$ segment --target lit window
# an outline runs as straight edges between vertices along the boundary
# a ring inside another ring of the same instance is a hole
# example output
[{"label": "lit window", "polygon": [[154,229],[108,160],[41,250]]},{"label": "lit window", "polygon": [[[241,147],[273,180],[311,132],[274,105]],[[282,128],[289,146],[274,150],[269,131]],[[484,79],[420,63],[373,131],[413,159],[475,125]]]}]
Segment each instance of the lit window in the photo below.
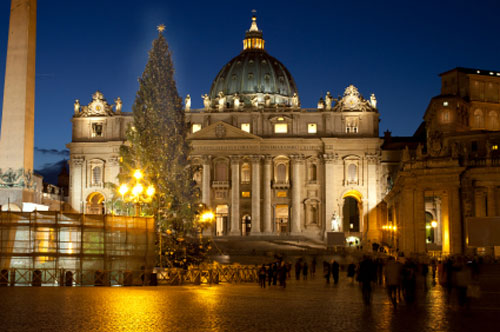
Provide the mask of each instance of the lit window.
[{"label": "lit window", "polygon": [[286,198],[287,196],[287,192],[285,191],[278,191],[276,194],[277,197],[280,198]]},{"label": "lit window", "polygon": [[498,145],[492,145],[491,149],[494,150],[498,150]]},{"label": "lit window", "polygon": [[201,130],[201,124],[193,124],[192,127],[192,133],[195,133]]},{"label": "lit window", "polygon": [[288,127],[286,123],[279,123],[274,125],[274,133],[280,134],[289,132],[288,131]]},{"label": "lit window", "polygon": [[241,130],[246,132],[249,133],[250,133],[250,123],[242,123],[241,126]]},{"label": "lit window", "polygon": [[308,132],[309,134],[313,134],[317,133],[317,124],[315,123],[309,123],[308,126]]},{"label": "lit window", "polygon": [[248,163],[244,163],[241,167],[241,183],[244,184],[249,184],[250,182],[250,172],[251,174],[250,166]]},{"label": "lit window", "polygon": [[251,196],[250,192],[246,191],[242,191],[244,192],[241,192],[241,197],[244,198],[250,198]]},{"label": "lit window", "polygon": [[443,104],[443,106],[448,106],[448,101],[444,101]]}]

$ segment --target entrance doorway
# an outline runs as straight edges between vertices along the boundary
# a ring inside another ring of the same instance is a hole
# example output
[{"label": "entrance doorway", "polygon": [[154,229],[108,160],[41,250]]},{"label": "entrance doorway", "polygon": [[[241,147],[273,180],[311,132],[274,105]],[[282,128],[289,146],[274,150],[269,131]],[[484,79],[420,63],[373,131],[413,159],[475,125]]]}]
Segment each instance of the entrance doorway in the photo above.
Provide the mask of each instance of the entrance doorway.
[{"label": "entrance doorway", "polygon": [[215,235],[218,236],[222,236],[227,234],[228,214],[228,205],[217,205],[216,208],[216,216],[215,231]]},{"label": "entrance doorway", "polygon": [[343,214],[343,228],[344,232],[360,232],[360,213],[359,204],[358,200],[350,196],[344,197]]},{"label": "entrance doorway", "polygon": [[287,205],[276,205],[275,210],[275,229],[276,233],[281,234],[287,234],[289,231],[289,206]]},{"label": "entrance doorway", "polygon": [[252,226],[251,221],[251,216],[247,214],[243,216],[242,221],[242,228],[241,226],[243,236],[249,235]]},{"label": "entrance doorway", "polygon": [[103,214],[105,213],[104,204],[105,199],[103,195],[102,194],[98,192],[94,192],[89,195],[87,199],[86,209],[86,213],[89,214]]}]

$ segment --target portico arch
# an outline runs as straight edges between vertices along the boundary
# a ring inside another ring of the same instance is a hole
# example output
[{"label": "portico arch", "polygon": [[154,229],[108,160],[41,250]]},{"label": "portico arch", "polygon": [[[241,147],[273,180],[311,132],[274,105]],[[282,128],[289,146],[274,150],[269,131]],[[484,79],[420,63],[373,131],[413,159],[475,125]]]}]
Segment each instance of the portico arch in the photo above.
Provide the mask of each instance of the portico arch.
[{"label": "portico arch", "polygon": [[342,197],[343,199],[342,215],[343,219],[343,232],[361,232],[362,200],[362,196],[360,192],[356,190],[352,189],[344,193]]},{"label": "portico arch", "polygon": [[103,194],[99,192],[94,192],[90,194],[89,194],[86,201],[86,213],[89,214],[104,214],[104,206],[105,198]]}]

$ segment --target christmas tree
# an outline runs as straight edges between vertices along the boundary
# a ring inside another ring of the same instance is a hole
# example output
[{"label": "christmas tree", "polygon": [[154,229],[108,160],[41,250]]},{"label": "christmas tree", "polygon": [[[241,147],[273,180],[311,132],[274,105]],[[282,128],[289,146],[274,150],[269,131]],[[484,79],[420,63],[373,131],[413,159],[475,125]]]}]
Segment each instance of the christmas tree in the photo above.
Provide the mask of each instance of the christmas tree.
[{"label": "christmas tree", "polygon": [[196,221],[200,211],[198,191],[193,180],[194,169],[190,166],[188,158],[190,149],[187,139],[188,127],[186,123],[181,99],[178,93],[174,77],[174,68],[167,42],[163,35],[164,27],[160,25],[158,37],[154,40],[145,69],[139,80],[139,88],[132,108],[134,121],[127,134],[129,142],[121,147],[121,166],[120,181],[124,183],[129,182],[135,169],[142,169],[144,176],[144,182],[155,187],[155,195],[149,204],[143,211],[153,213],[161,238],[160,245],[165,260],[160,265],[181,266],[198,262],[205,253],[207,245],[202,243],[201,238],[197,236],[199,230]]}]

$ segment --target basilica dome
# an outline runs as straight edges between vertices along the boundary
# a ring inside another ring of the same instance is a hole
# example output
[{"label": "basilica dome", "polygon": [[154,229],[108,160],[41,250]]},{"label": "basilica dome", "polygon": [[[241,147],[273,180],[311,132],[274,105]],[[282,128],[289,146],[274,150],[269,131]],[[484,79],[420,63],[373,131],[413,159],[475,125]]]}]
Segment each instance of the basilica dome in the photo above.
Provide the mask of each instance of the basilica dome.
[{"label": "basilica dome", "polygon": [[220,71],[213,82],[210,90],[209,97],[217,107],[219,104],[219,100],[223,98],[224,107],[232,108],[235,102],[235,98],[238,99],[237,104],[243,106],[256,106],[260,105],[267,106],[275,105],[286,106],[293,106],[294,102],[298,103],[297,89],[294,81],[290,73],[282,63],[267,53],[264,48],[264,42],[262,32],[258,29],[255,16],[252,19],[252,24],[250,28],[246,33],[243,50],[240,54],[228,62]]}]

